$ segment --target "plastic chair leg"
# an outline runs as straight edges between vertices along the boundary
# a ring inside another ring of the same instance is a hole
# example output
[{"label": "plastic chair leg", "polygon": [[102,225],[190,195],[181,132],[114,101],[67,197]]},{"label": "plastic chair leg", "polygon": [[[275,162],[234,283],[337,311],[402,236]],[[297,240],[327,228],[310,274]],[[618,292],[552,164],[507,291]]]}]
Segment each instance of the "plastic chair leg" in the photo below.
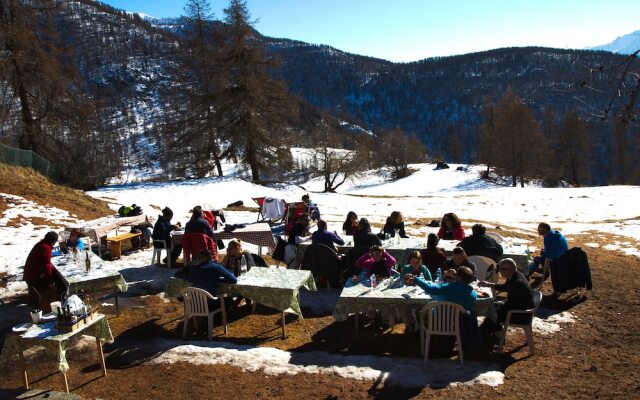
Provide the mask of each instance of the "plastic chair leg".
[{"label": "plastic chair leg", "polygon": [[534,343],[532,328],[533,327],[529,326],[525,328],[524,329],[526,338],[528,343],[529,351],[530,354],[535,354],[535,350]]},{"label": "plastic chair leg", "polygon": [[183,339],[187,338],[186,337],[190,317],[185,315],[183,325]]},{"label": "plastic chair leg", "polygon": [[459,332],[456,336],[457,345],[460,364],[462,367],[463,363],[463,352],[461,338]]},{"label": "plastic chair leg", "polygon": [[429,331],[427,331],[424,338],[424,362],[425,366],[426,366],[428,362],[428,358],[430,345],[430,335]]},{"label": "plastic chair leg", "polygon": [[506,339],[508,328],[508,323],[505,323],[500,339],[498,347],[498,352],[502,352]]}]

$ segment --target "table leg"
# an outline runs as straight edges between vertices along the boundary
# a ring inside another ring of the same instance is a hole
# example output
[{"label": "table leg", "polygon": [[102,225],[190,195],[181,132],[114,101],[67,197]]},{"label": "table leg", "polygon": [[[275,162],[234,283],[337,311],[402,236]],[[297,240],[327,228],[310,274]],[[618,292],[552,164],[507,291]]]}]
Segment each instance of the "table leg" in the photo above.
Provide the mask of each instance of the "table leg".
[{"label": "table leg", "polygon": [[107,373],[102,345],[100,338],[96,337],[96,342],[99,358],[99,360],[102,372],[102,377],[106,377]]},{"label": "table leg", "polygon": [[22,374],[23,384],[25,388],[25,389],[29,390],[29,384],[27,371],[26,367],[26,363],[24,357],[23,351],[21,349],[18,354],[19,358],[20,365],[22,370]]},{"label": "table leg", "polygon": [[114,290],[115,306],[116,312],[116,316],[119,316],[119,306],[118,291],[116,290]]},{"label": "table leg", "polygon": [[260,255],[261,256],[263,251],[263,247],[262,246],[258,246],[258,255]]},{"label": "table leg", "polygon": [[112,243],[111,241],[111,251],[112,259],[117,259],[121,258],[121,242],[117,241],[113,241]]},{"label": "table leg", "polygon": [[425,345],[424,324],[424,313],[422,313],[419,309],[420,313],[419,324],[421,325],[419,326],[420,334],[419,332],[420,338],[420,349],[421,353],[419,354],[423,355],[425,351]]},{"label": "table leg", "polygon": [[286,324],[285,323],[285,312],[282,312],[282,317],[281,321],[282,329],[282,339],[285,339],[286,335],[285,328]]},{"label": "table leg", "polygon": [[355,315],[354,319],[355,321],[355,329],[354,338],[356,338],[357,339],[359,335],[359,312],[356,312]]},{"label": "table leg", "polygon": [[70,393],[69,388],[67,377],[65,372],[61,372],[63,384],[64,388],[66,393]]}]

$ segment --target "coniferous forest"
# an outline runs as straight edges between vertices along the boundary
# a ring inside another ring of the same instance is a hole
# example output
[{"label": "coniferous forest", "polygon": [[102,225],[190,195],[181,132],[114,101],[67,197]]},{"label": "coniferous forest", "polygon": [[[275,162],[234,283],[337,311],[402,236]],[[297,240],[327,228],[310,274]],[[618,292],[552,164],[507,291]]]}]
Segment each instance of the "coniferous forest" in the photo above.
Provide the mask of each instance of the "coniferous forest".
[{"label": "coniferous forest", "polygon": [[[637,59],[606,52],[541,48],[509,48],[402,64],[346,53],[330,47],[262,36],[254,27],[245,1],[231,0],[222,15],[212,15],[208,0],[190,0],[181,18],[149,21],[94,1],[0,1],[0,6],[2,49],[0,59],[0,143],[34,151],[57,165],[62,182],[81,188],[91,188],[128,173],[166,180],[223,174],[222,162],[235,161],[246,167],[246,177],[255,181],[302,179],[314,175],[327,177],[325,189],[335,190],[344,176],[369,168],[388,167],[396,179],[410,173],[407,164],[428,160],[487,164],[489,178],[498,174],[516,186],[537,178],[551,185],[640,184],[640,150],[637,120]],[[317,162],[312,166],[295,165],[288,148],[295,146],[317,149]],[[352,149],[347,158],[332,148]]]}]

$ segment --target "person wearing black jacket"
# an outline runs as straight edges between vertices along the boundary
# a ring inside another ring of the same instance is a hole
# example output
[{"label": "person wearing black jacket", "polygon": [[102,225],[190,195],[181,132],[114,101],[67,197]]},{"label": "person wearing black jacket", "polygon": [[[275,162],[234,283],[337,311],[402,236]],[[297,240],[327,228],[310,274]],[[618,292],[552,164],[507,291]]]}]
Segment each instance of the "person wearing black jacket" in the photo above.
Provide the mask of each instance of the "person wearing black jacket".
[{"label": "person wearing black jacket", "polygon": [[[504,304],[496,306],[498,318],[498,321],[492,321],[487,317],[480,328],[484,332],[491,332],[500,329],[500,324],[504,323],[506,318],[507,312],[511,310],[525,310],[534,308],[533,292],[526,278],[523,273],[517,270],[515,261],[509,257],[500,261],[498,265],[498,269],[501,275],[506,278],[505,284],[496,284],[492,282],[482,281],[477,284],[481,287],[493,287],[496,291],[507,292],[507,298]],[[510,321],[512,323],[525,325],[531,323],[532,314],[512,314]]]},{"label": "person wearing black jacket", "polygon": [[498,262],[503,253],[503,248],[496,240],[486,235],[486,228],[481,224],[475,224],[472,228],[472,235],[464,238],[458,245],[458,246],[463,248],[468,256],[482,256],[487,257],[497,262]]},{"label": "person wearing black jacket", "polygon": [[[170,223],[173,216],[173,212],[170,208],[166,207],[162,211],[162,215],[159,215],[152,232],[152,239],[155,241],[164,241],[166,249],[171,249],[171,259],[172,263],[175,263],[182,250],[181,244],[177,243],[172,246],[171,232],[181,227],[180,221],[174,225]],[[160,247],[155,244],[154,242],[154,247]]]},{"label": "person wearing black jacket", "polygon": [[409,238],[405,231],[405,228],[403,220],[403,216],[401,212],[397,211],[393,211],[387,219],[385,224],[383,228],[383,233],[388,234],[392,237],[395,237],[395,231],[397,230],[401,238]]},{"label": "person wearing black jacket", "polygon": [[213,239],[213,231],[209,223],[203,216],[202,210],[200,206],[195,206],[192,211],[192,216],[190,220],[186,223],[185,229],[185,233],[193,233],[204,234],[208,236]]},{"label": "person wearing black jacket", "polygon": [[353,235],[354,243],[354,247],[361,247],[370,248],[375,245],[381,245],[381,242],[377,235],[371,232],[371,227],[369,222],[366,218],[362,218],[359,223],[358,231]]}]

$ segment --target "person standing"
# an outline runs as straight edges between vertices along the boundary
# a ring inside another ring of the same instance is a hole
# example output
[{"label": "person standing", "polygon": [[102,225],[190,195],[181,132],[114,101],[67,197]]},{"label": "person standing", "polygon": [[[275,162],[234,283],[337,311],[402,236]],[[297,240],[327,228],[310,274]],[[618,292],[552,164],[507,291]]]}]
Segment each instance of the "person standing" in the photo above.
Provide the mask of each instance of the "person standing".
[{"label": "person standing", "polygon": [[181,227],[180,221],[174,225],[170,223],[173,216],[173,212],[169,207],[165,207],[162,211],[162,214],[158,216],[158,220],[155,223],[152,234],[152,238],[154,241],[154,247],[159,248],[155,241],[162,241],[165,245],[165,249],[167,249],[170,254],[172,265],[175,265],[177,259],[182,251],[182,247],[180,243],[175,243],[172,248],[172,241],[171,232]]},{"label": "person standing", "polygon": [[51,261],[53,247],[55,246],[58,241],[59,235],[55,232],[51,231],[31,249],[24,266],[23,280],[26,282],[29,290],[29,300],[32,305],[38,304],[39,308],[45,313],[51,312],[50,303],[60,299],[60,295],[67,290],[57,270]]}]

